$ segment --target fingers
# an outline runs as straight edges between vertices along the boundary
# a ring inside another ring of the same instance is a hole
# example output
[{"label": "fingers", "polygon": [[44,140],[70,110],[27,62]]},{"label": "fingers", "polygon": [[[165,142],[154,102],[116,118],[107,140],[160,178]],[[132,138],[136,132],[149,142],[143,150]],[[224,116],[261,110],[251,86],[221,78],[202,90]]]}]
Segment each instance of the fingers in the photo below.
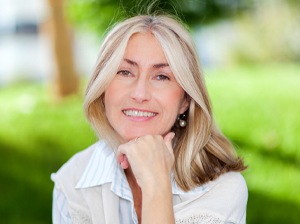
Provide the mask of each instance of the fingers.
[{"label": "fingers", "polygon": [[127,157],[126,158],[126,153],[124,152],[122,147],[119,147],[118,151],[117,152],[117,158],[118,162],[120,165],[122,169],[127,169],[129,167],[129,163]]},{"label": "fingers", "polygon": [[122,168],[123,169],[127,169],[129,167],[129,163],[127,158],[126,155],[123,155],[123,160],[120,164]]},{"label": "fingers", "polygon": [[[161,140],[156,141],[160,138],[158,138],[153,136],[149,139],[150,136],[145,136],[135,141],[131,141],[127,143],[123,144],[118,147],[117,154],[117,158],[118,162],[123,169],[127,169],[130,165],[132,158],[130,157],[137,158],[146,158],[150,156],[145,156],[145,153],[149,153],[150,152],[155,149],[157,149],[157,146],[162,143],[161,139],[162,140],[171,156],[173,157],[174,156],[173,151],[172,141],[176,133],[170,132],[162,139],[160,135]],[[147,152],[146,149],[148,147],[153,148]],[[133,153],[137,151],[140,156],[134,155],[137,153]],[[139,147],[140,149],[136,150],[133,149],[137,147]],[[140,146],[141,146],[143,150],[141,150]],[[157,143],[160,141],[161,142],[161,143]]]}]

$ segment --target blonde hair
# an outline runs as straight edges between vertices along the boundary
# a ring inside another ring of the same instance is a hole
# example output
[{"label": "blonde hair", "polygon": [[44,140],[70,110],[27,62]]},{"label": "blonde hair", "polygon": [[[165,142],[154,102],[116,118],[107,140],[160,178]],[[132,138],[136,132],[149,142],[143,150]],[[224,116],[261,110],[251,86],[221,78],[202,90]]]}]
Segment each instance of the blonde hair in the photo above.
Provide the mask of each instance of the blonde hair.
[{"label": "blonde hair", "polygon": [[105,90],[117,72],[124,55],[127,44],[131,36],[136,33],[145,32],[151,32],[160,43],[171,69],[179,84],[181,85],[190,101],[190,105],[186,113],[188,125],[184,128],[180,128],[174,124],[172,130],[176,133],[174,151],[175,156],[174,173],[175,180],[180,187],[186,191],[216,178],[225,172],[234,171],[241,171],[246,168],[240,158],[236,156],[235,152],[231,144],[226,138],[218,129],[214,122],[208,95],[204,80],[193,41],[189,33],[182,23],[176,19],[165,15],[140,15],[128,19],[116,25],[107,35],[101,47],[97,65],[86,91],[84,106],[86,115],[99,137],[108,142],[115,150],[120,142],[119,137],[110,125],[106,117],[103,101]]}]

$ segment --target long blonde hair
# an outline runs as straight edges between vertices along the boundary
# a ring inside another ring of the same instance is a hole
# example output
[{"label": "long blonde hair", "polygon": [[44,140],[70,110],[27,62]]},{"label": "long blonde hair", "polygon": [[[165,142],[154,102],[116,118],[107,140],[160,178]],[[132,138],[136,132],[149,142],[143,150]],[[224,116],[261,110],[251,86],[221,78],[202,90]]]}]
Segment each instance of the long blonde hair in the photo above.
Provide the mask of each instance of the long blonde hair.
[{"label": "long blonde hair", "polygon": [[128,19],[116,25],[107,35],[101,47],[96,68],[90,81],[87,88],[84,105],[86,115],[99,137],[108,142],[115,150],[120,141],[118,136],[110,125],[105,115],[105,107],[103,103],[103,99],[106,88],[117,72],[124,55],[127,44],[131,36],[136,33],[145,32],[151,32],[160,43],[171,69],[179,84],[181,85],[190,101],[189,109],[186,112],[188,127],[181,128],[174,124],[173,130],[176,134],[174,153],[175,155],[174,174],[175,180],[180,187],[186,191],[216,178],[225,172],[234,171],[241,171],[245,169],[243,162],[235,153],[235,151],[231,144],[217,127],[214,121],[211,109],[209,98],[193,41],[189,33],[183,24],[176,19],[165,15],[140,15]]}]

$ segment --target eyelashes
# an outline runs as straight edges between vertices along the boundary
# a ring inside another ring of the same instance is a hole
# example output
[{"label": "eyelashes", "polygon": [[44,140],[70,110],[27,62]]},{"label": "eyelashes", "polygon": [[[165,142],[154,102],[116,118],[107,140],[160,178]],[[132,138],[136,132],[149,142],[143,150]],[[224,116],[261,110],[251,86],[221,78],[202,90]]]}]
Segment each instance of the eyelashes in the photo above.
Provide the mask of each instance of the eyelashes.
[{"label": "eyelashes", "polygon": [[132,76],[131,72],[127,70],[121,70],[117,72],[117,74],[123,76],[124,77],[128,77]]},{"label": "eyelashes", "polygon": [[[170,77],[168,75],[162,74],[157,74],[159,75],[154,75],[152,78],[153,80],[162,81],[162,82],[170,80]],[[119,75],[126,78],[133,77],[135,77],[135,75],[134,75],[128,70],[121,70],[117,72],[117,75]]]},{"label": "eyelashes", "polygon": [[155,80],[162,81],[167,81],[171,79],[166,75],[160,74],[155,77],[157,79]]}]

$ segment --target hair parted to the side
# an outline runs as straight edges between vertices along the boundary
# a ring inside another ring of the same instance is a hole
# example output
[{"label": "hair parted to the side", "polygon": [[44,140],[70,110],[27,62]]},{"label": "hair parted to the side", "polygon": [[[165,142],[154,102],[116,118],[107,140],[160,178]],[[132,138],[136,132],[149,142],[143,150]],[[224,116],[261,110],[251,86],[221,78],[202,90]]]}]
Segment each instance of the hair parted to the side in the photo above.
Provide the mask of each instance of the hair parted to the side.
[{"label": "hair parted to the side", "polygon": [[180,187],[186,191],[203,184],[218,177],[223,173],[231,171],[241,171],[245,169],[243,162],[235,153],[235,151],[231,144],[216,126],[212,114],[209,98],[193,41],[189,33],[182,23],[176,19],[165,15],[140,15],[128,19],[116,25],[107,35],[101,47],[97,65],[86,91],[84,106],[86,115],[99,137],[108,142],[115,150],[120,143],[120,138],[110,125],[105,114],[105,107],[103,100],[106,88],[117,72],[123,58],[127,44],[131,36],[137,33],[144,32],[150,32],[160,43],[171,69],[179,84],[181,85],[190,101],[190,105],[186,113],[188,125],[184,128],[180,128],[174,124],[173,130],[176,134],[174,152],[175,156],[174,173],[175,180]]}]

